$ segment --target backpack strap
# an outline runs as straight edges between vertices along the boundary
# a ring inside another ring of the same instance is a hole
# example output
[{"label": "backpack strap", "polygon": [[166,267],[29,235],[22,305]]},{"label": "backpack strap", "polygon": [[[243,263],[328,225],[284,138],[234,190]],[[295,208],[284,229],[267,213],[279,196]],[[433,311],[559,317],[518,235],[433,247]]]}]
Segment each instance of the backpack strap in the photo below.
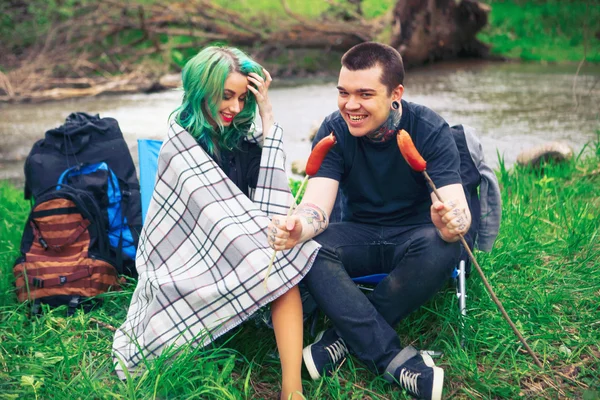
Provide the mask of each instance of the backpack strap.
[{"label": "backpack strap", "polygon": [[[112,174],[113,178],[117,181],[116,187],[112,189],[120,192],[120,196],[121,202],[120,201],[121,209],[120,211],[121,215],[121,220],[120,224],[119,237],[116,254],[116,264],[117,270],[122,273],[124,272],[123,249],[123,237],[126,218],[125,215],[127,210],[129,206],[129,200],[130,192],[126,190],[120,190],[120,182],[126,187],[126,182],[116,178],[115,174]],[[114,180],[110,182],[114,184]]]},{"label": "backpack strap", "polygon": [[[91,223],[86,218],[80,222],[79,226],[75,229],[71,235],[65,239],[47,239],[43,237],[36,223],[32,219],[31,224],[34,235],[45,250],[50,250],[56,252],[60,252],[65,248],[76,242],[79,238],[87,229]],[[57,243],[59,240],[60,244],[52,244]]]},{"label": "backpack strap", "polygon": [[93,274],[89,267],[88,268],[80,270],[68,275],[63,276],[59,276],[54,278],[41,279],[37,277],[33,276],[28,276],[27,279],[30,285],[37,288],[46,288],[65,284],[69,282],[73,282],[83,278],[89,277]]},{"label": "backpack strap", "polygon": [[75,155],[80,152],[87,147],[90,142],[91,138],[91,132],[81,132],[73,138],[72,135],[62,135],[64,140],[60,141],[56,141],[52,143],[54,148],[61,153],[66,156],[72,155],[71,156]]},{"label": "backpack strap", "polygon": [[[27,280],[30,285],[38,289],[52,287],[66,284],[91,276],[96,273],[101,273],[109,275],[115,275],[115,269],[109,264],[105,266],[99,265],[95,266],[83,265],[82,268],[69,275],[58,276],[53,278],[42,279],[34,275],[27,275]],[[91,283],[91,287],[104,288],[105,284],[94,285],[96,284]]]}]

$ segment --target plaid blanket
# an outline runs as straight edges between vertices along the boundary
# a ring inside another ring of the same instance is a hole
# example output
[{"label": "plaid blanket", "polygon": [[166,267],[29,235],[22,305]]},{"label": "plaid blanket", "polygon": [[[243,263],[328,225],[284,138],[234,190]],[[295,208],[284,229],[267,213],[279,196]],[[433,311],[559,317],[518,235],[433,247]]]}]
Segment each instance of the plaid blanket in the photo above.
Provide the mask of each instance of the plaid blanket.
[{"label": "plaid blanket", "polygon": [[[164,349],[189,344],[204,346],[250,317],[253,313],[299,283],[310,268],[319,248],[318,243],[311,241],[285,252],[279,252],[269,278],[267,291],[263,283],[272,252],[265,231],[270,219],[267,215],[286,214],[293,199],[289,191],[282,145],[282,129],[276,124],[264,139],[257,188],[251,194],[252,200],[245,196],[187,131],[173,122],[159,154],[157,180],[140,239],[136,263],[139,276],[125,322],[116,332],[113,345],[115,368],[120,378],[125,379],[124,368],[135,374],[141,372],[146,360],[159,355]],[[247,139],[261,144],[261,135]]]}]

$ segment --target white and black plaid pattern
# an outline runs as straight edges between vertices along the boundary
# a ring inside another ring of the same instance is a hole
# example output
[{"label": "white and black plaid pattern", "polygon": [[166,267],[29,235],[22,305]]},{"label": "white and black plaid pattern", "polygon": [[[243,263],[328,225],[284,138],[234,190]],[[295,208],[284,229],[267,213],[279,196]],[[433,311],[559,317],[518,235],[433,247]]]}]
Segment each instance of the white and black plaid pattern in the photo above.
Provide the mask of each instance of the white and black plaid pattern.
[{"label": "white and black plaid pattern", "polygon": [[[160,152],[156,184],[139,243],[136,264],[139,275],[126,320],[116,332],[113,345],[115,368],[120,377],[124,379],[123,367],[134,373],[144,368],[144,360],[158,355],[167,347],[188,344],[204,346],[250,317],[253,313],[297,284],[310,269],[319,248],[316,242],[310,241],[285,252],[279,252],[265,290],[263,283],[272,251],[267,242],[266,228],[273,214],[285,215],[293,199],[289,190],[282,144],[282,129],[276,124],[264,139],[257,189],[252,193],[253,202],[244,195],[186,130],[173,122]],[[256,136],[247,140],[260,143],[262,137]]]}]

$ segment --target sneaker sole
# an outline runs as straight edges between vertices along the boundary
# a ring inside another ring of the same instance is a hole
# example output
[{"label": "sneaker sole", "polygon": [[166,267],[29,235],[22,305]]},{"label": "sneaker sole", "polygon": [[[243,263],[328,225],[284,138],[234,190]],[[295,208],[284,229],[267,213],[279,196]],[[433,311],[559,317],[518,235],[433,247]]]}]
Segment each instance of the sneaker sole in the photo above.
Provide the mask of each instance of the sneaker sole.
[{"label": "sneaker sole", "polygon": [[443,388],[444,375],[444,371],[442,368],[435,366],[433,359],[426,353],[422,353],[421,356],[423,360],[428,367],[432,367],[433,371],[433,380],[431,400],[441,400],[442,396]]},{"label": "sneaker sole", "polygon": [[308,370],[310,377],[314,380],[318,380],[322,377],[317,368],[312,357],[311,349],[314,343],[320,341],[325,331],[321,331],[317,336],[313,344],[309,345],[303,349],[303,360],[307,370]]}]

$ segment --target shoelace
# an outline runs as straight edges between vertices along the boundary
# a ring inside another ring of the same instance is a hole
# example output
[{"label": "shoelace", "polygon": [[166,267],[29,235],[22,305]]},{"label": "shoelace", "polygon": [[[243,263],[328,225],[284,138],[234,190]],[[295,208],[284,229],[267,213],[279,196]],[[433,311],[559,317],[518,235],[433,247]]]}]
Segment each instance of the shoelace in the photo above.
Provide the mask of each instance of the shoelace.
[{"label": "shoelace", "polygon": [[325,347],[326,351],[328,352],[332,360],[333,364],[337,364],[348,352],[347,348],[343,339],[340,338],[334,342],[330,345]]},{"label": "shoelace", "polygon": [[399,379],[398,379],[401,386],[417,396],[420,394],[417,387],[417,380],[421,373],[414,373],[404,367],[400,372]]}]

